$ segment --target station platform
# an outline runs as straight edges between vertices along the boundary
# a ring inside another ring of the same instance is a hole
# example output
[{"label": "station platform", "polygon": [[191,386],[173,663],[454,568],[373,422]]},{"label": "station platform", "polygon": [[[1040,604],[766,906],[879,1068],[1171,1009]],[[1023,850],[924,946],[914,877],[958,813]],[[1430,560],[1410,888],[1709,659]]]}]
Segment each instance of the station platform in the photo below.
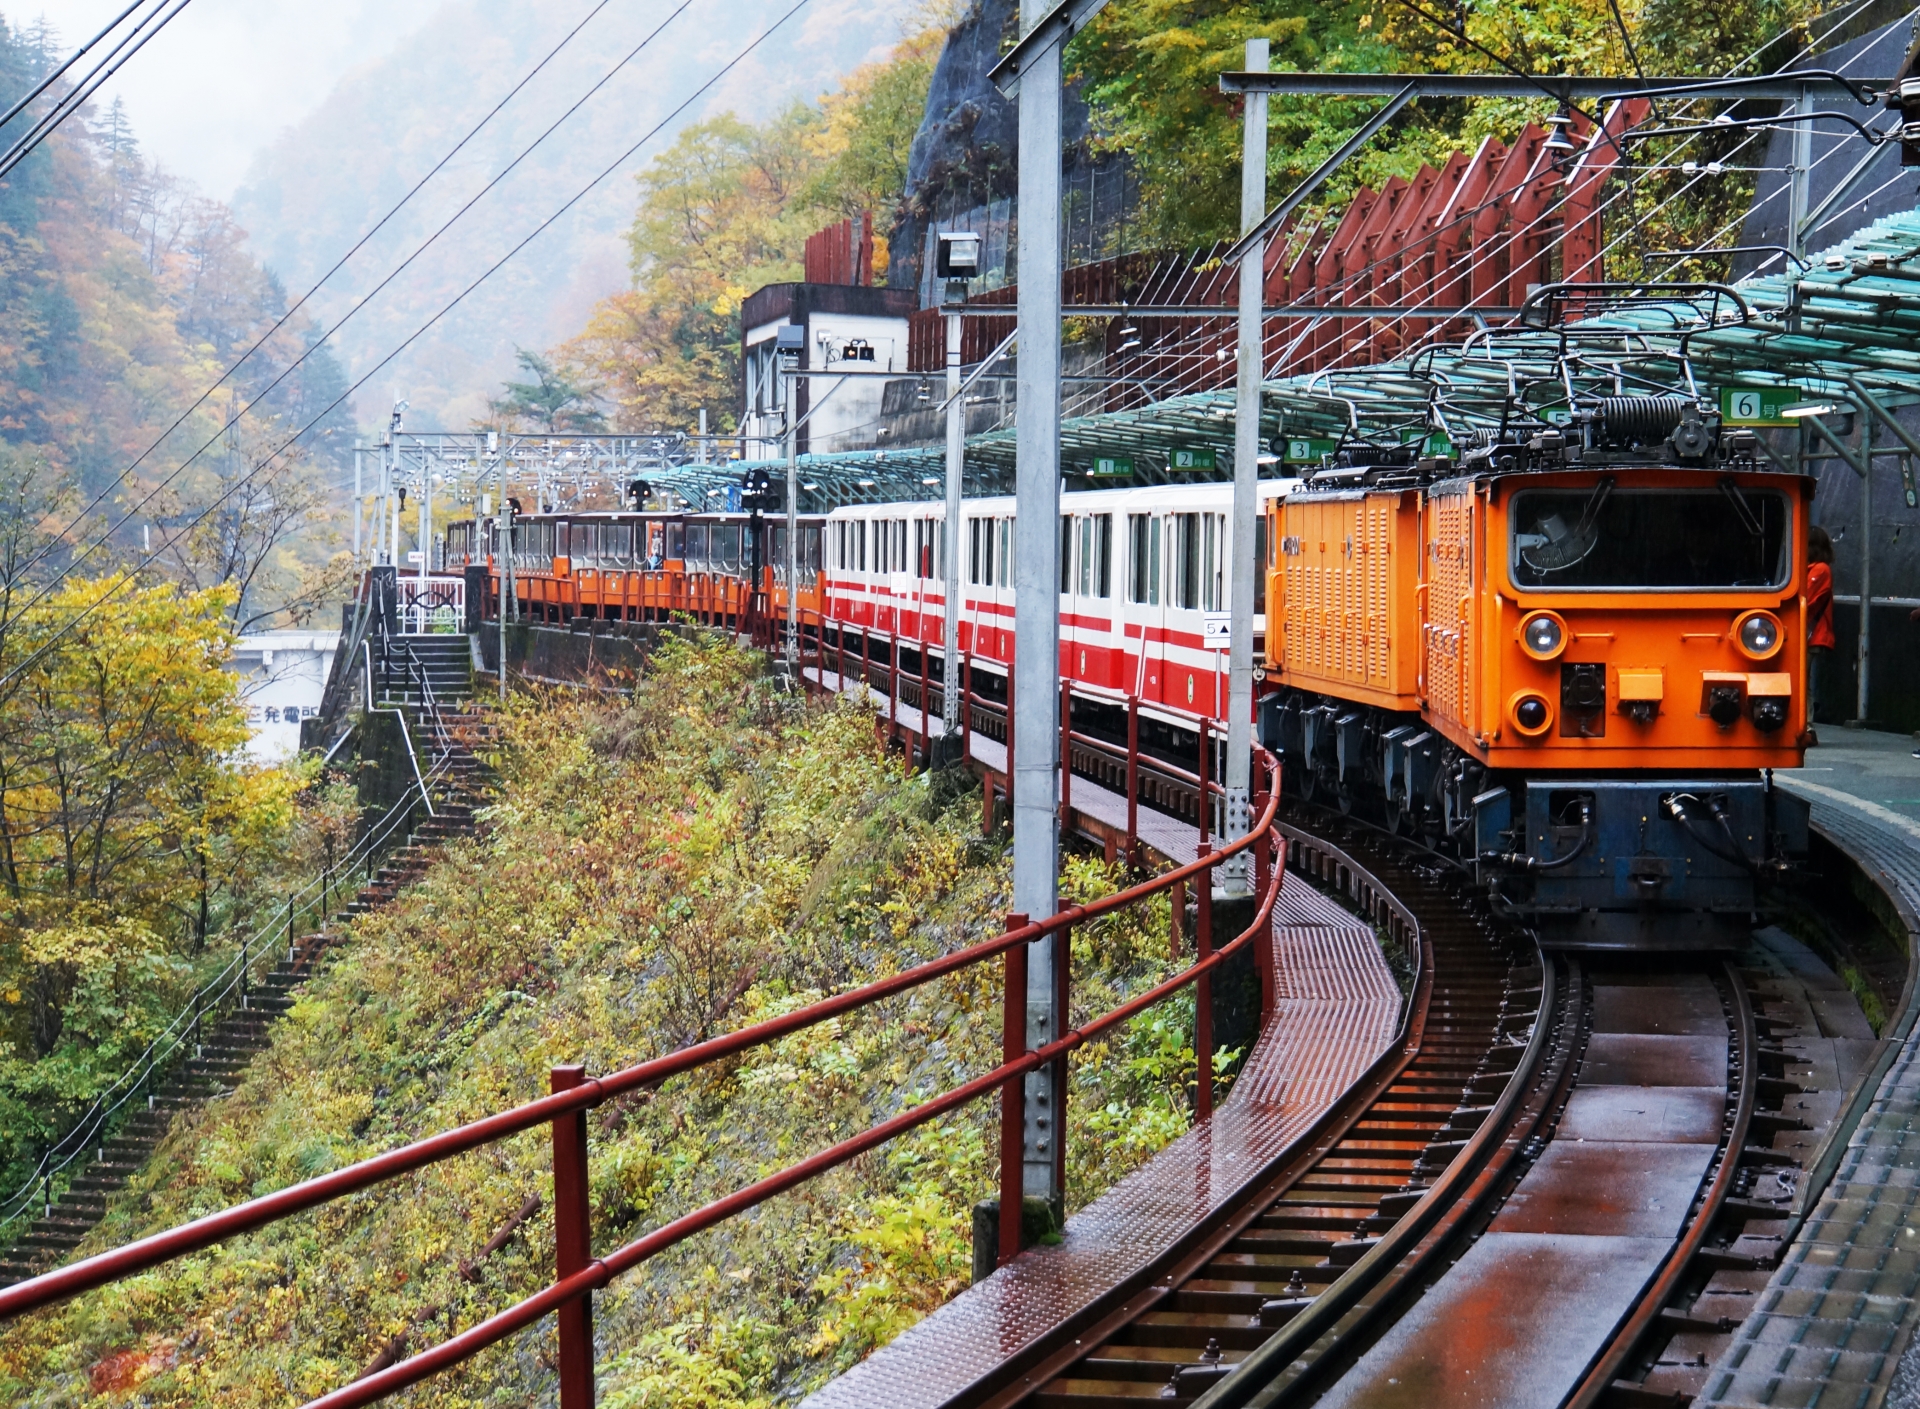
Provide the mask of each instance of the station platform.
[{"label": "station platform", "polygon": [[1720,1272],[1710,1288],[1752,1305],[1733,1341],[1714,1362],[1694,1403],[1701,1406],[1878,1406],[1920,1409],[1920,1127],[1920,1041],[1914,1029],[1920,994],[1911,970],[1915,944],[1920,942],[1920,763],[1907,736],[1824,727],[1804,769],[1775,773],[1776,782],[1810,801],[1815,829],[1857,861],[1892,899],[1908,943],[1909,974],[1905,991],[1877,1040],[1847,1035],[1843,1019],[1820,1016],[1821,1031],[1832,1036],[1833,1054],[1793,1053],[1819,1075],[1810,1083],[1845,1109],[1823,1148],[1807,1149],[1792,1197],[1759,1254],[1781,1254],[1771,1270]]}]

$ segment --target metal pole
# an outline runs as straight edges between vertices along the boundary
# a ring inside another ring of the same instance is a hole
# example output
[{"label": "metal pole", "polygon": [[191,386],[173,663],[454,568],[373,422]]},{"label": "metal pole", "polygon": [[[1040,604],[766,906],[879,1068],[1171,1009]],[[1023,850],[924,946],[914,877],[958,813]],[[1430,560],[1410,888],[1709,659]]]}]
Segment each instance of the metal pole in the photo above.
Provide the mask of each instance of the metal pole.
[{"label": "metal pole", "polygon": [[[1061,311],[1060,205],[1062,44],[1058,36],[1044,42],[1021,77],[1018,101],[1019,239],[1015,565],[1015,658],[1008,678],[1017,701],[1030,717],[1024,723],[1009,709],[1009,747],[1013,816],[1013,904],[1018,912],[1053,915],[1058,897],[1057,731],[1052,715],[1058,701]],[[1027,1077],[1023,1194],[1050,1200],[1054,1195],[1050,1082],[1041,1074]],[[1058,1036],[1052,1005],[1052,939],[1040,939],[1032,945],[1028,975],[1026,1039],[1037,1047]],[[1023,32],[1045,21],[1054,9],[1052,0],[1021,0]],[[1012,761],[1012,738],[1020,739],[1017,764]]]},{"label": "metal pole", "polygon": [[508,658],[507,624],[513,609],[512,509],[506,495],[506,461],[502,456],[500,472],[500,512],[497,520],[501,587],[499,605],[497,681],[499,700],[504,704],[507,693]]},{"label": "metal pole", "polygon": [[[1792,157],[1789,185],[1789,208],[1787,226],[1787,244],[1794,256],[1805,256],[1805,224],[1809,208],[1809,178],[1812,156],[1813,122],[1803,117],[1793,124]],[[1810,114],[1815,110],[1812,85],[1803,85],[1795,106],[1797,114]]]},{"label": "metal pole", "polygon": [[[429,463],[424,457],[421,462],[421,479],[418,514],[419,518],[418,538],[420,543],[421,561],[418,577],[422,587],[422,603],[425,599],[425,588],[431,567],[431,471]],[[421,611],[427,610],[423,605]]]},{"label": "metal pole", "polygon": [[1871,647],[1872,532],[1873,526],[1873,419],[1863,407],[1857,414],[1859,418],[1859,457],[1866,470],[1861,481],[1860,593],[1860,620],[1858,636],[1858,670],[1856,720],[1863,724],[1871,718],[1869,707]]},{"label": "metal pole", "polygon": [[[1027,1124],[1026,1109],[1031,1103],[1020,1079],[1009,1079],[1002,1090],[998,1248],[997,1264],[1003,1266],[1020,1252],[1024,1192],[1023,1132]],[[1005,951],[1003,997],[1003,1063],[1016,1060],[1031,1048],[1025,1022],[1031,1003],[1022,1004],[1022,996],[1028,993],[1031,980],[1030,961],[1032,945],[1016,945]],[[1011,913],[1004,922],[1007,932],[1023,928],[1030,922],[1027,914]]]},{"label": "metal pole", "polygon": [[[787,531],[787,584],[788,600],[787,623],[788,631],[787,656],[790,679],[799,679],[798,557],[797,470],[797,418],[793,413],[793,398],[790,394],[787,419],[786,451]],[[703,432],[705,415],[702,411]]]},{"label": "metal pole", "polygon": [[[1245,835],[1251,824],[1250,808],[1253,678],[1253,618],[1256,595],[1255,574],[1265,570],[1255,559],[1262,388],[1264,379],[1263,322],[1264,240],[1256,238],[1239,264],[1238,356],[1233,496],[1232,500],[1229,665],[1224,839],[1231,841]],[[1267,95],[1251,92],[1244,94],[1244,113],[1241,234],[1252,232],[1266,214]],[[1215,868],[1222,891],[1229,894],[1248,894],[1248,862],[1244,852]],[[1247,71],[1267,70],[1270,43],[1263,38],[1246,42]]]},{"label": "metal pole", "polygon": [[352,541],[353,559],[356,569],[359,567],[362,548],[362,521],[364,510],[362,479],[364,449],[356,445],[354,452],[353,536]]},{"label": "metal pole", "polygon": [[[584,1109],[556,1117],[552,1125],[556,1280],[563,1280],[587,1268],[592,1261],[587,1119]],[[560,1409],[591,1409],[594,1401],[594,1368],[591,1293],[587,1293],[557,1308]],[[550,1070],[550,1090],[555,1094],[576,1088],[586,1080],[584,1066],[556,1066]]]},{"label": "metal pole", "polygon": [[959,731],[961,701],[954,687],[960,657],[959,634],[961,579],[962,498],[964,459],[965,420],[961,384],[962,324],[957,312],[946,316],[946,387],[948,402],[946,417],[946,463],[944,541],[944,565],[943,680],[947,683],[943,695],[943,739],[951,741]]}]

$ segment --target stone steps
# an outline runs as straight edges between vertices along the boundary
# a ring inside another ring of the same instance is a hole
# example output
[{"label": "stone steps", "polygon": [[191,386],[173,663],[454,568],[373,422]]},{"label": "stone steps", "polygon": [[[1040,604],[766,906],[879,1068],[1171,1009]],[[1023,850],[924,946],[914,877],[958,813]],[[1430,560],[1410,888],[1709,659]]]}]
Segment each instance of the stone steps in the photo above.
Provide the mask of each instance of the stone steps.
[{"label": "stone steps", "polygon": [[[293,1006],[298,989],[313,975],[322,959],[349,936],[328,929],[302,937],[269,973],[245,991],[242,1002],[203,1030],[194,1052],[174,1071],[157,1082],[92,1158],[76,1165],[68,1187],[0,1257],[0,1287],[18,1283],[61,1262],[105,1216],[109,1201],[138,1174],[170,1129],[175,1115],[235,1086],[255,1056],[270,1046],[273,1021]],[[425,872],[440,845],[475,831],[475,804],[483,800],[487,770],[468,750],[468,741],[483,731],[490,738],[493,728],[465,715],[450,717],[455,752],[445,803],[436,798],[436,817],[421,824],[410,841],[393,853],[334,918],[343,922],[379,909]]]}]

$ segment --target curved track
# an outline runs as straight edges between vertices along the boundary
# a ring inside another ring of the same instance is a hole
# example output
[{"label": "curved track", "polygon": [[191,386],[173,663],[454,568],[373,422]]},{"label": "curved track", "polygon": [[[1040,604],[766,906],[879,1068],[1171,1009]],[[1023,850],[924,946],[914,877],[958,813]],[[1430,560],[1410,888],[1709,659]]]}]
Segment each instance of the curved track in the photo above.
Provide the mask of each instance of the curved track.
[{"label": "curved track", "polygon": [[1778,1158],[1747,1143],[1767,1100],[1789,1095],[1740,972],[1731,965],[1540,957],[1524,934],[1487,915],[1447,863],[1413,844],[1315,807],[1295,807],[1289,818],[1291,863],[1380,923],[1393,919],[1418,933],[1419,968],[1401,1039],[1259,1187],[1137,1284],[963,1404],[1112,1409],[1146,1400],[1221,1409],[1243,1406],[1683,1405],[1658,1376],[1672,1338],[1731,1332],[1734,1322],[1689,1310],[1716,1269],[1758,1265],[1738,1244],[1744,1220],[1778,1212],[1745,1196],[1757,1169]]}]

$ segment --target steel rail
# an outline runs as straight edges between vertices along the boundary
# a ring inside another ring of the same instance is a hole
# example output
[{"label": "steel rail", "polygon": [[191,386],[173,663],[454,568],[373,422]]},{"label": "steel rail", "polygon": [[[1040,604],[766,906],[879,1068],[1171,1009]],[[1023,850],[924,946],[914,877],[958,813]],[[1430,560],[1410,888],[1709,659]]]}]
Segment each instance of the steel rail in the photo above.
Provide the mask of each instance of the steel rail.
[{"label": "steel rail", "polygon": [[1742,1059],[1734,1116],[1726,1134],[1723,1157],[1699,1208],[1658,1274],[1564,1405],[1564,1409],[1594,1409],[1611,1390],[1615,1380],[1675,1292],[1732,1189],[1744,1149],[1756,1102],[1759,1059],[1757,1028],[1751,997],[1731,961],[1722,967],[1734,999],[1734,1036]]},{"label": "steel rail", "polygon": [[[1226,1246],[1303,1179],[1307,1179],[1408,1072],[1421,1053],[1436,980],[1436,962],[1428,929],[1420,927],[1414,941],[1416,971],[1413,990],[1404,1003],[1395,1037],[1339,1099],[1319,1115],[1257,1175],[1259,1187],[1194,1230],[1165,1257],[1147,1266],[1103,1299],[1090,1314],[1057,1328],[1051,1341],[1009,1357],[990,1376],[949,1402],[970,1409],[1010,1409],[1084,1358],[1088,1347],[1098,1346],[1178,1294]],[[1375,879],[1353,854],[1318,835],[1278,821],[1274,827],[1288,842],[1287,861],[1301,865],[1316,852],[1370,882]],[[1121,1303],[1102,1315],[1102,1307]]]},{"label": "steel rail", "polygon": [[[1251,831],[1221,849],[1114,895],[1073,907],[895,975],[798,1010],[536,1100],[50,1272],[0,1291],[0,1322],[55,1303],[295,1214],[597,1105],[614,1096],[652,1086],[720,1058],[738,1054],[987,960],[1015,947],[1112,912],[1181,883],[1254,846],[1271,830],[1279,802],[1278,761],[1264,754],[1271,785],[1267,808]],[[1204,971],[1198,964],[1185,972],[1193,977]]]},{"label": "steel rail", "polygon": [[1416,1252],[1426,1235],[1461,1201],[1498,1145],[1505,1139],[1538,1070],[1554,1027],[1551,1018],[1556,1000],[1554,967],[1543,964],[1540,999],[1530,1039],[1501,1095],[1463,1149],[1417,1203],[1337,1280],[1314,1298],[1311,1304],[1238,1364],[1233,1371],[1196,1401],[1191,1409],[1243,1409],[1361,1302],[1362,1298]]}]

